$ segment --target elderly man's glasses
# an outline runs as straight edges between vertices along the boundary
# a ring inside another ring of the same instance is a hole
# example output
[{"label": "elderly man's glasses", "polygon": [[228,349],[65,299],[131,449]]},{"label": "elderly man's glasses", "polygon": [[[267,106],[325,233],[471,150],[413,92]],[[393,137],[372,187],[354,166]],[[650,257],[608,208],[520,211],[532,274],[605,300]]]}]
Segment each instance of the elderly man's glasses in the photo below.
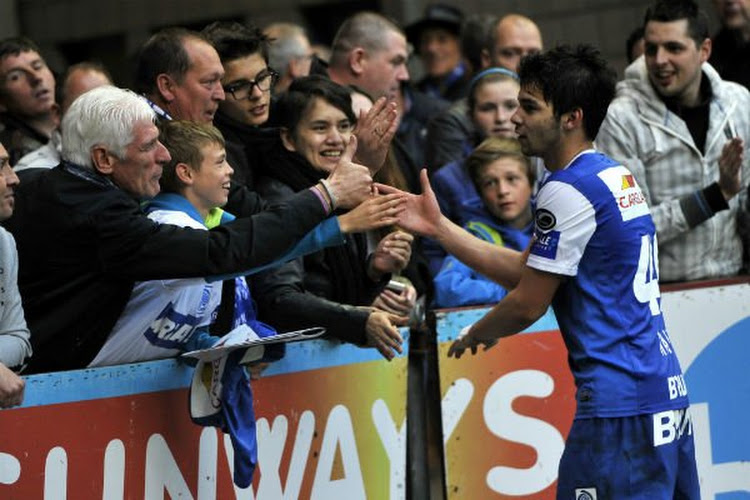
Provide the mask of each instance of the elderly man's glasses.
[{"label": "elderly man's glasses", "polygon": [[241,100],[248,99],[252,92],[254,86],[257,86],[261,92],[266,92],[270,90],[276,82],[279,76],[277,72],[269,68],[262,71],[256,76],[255,80],[241,80],[230,84],[223,87],[225,92],[231,94],[235,100]]}]

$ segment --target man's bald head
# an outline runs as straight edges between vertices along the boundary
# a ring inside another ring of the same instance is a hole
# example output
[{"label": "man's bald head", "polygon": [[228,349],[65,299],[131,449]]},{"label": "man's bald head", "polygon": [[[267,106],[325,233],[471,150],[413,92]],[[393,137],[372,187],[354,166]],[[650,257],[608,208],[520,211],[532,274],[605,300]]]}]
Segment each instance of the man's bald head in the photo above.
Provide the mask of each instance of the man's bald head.
[{"label": "man's bald head", "polygon": [[543,47],[541,32],[536,24],[530,18],[517,14],[508,14],[499,20],[490,34],[488,47],[483,54],[486,65],[503,67],[514,71],[518,70],[520,59],[528,54],[540,52]]}]

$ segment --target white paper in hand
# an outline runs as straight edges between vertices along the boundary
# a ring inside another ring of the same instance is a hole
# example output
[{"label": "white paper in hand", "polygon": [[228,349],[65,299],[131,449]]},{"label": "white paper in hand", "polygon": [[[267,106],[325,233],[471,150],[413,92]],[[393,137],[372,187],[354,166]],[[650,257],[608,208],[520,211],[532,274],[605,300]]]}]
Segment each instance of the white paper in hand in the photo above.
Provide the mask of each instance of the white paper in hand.
[{"label": "white paper in hand", "polygon": [[243,324],[228,333],[224,336],[212,347],[183,353],[182,356],[195,358],[207,362],[211,362],[237,349],[254,347],[258,347],[258,360],[263,354],[264,346],[270,344],[299,341],[313,339],[318,337],[325,333],[325,328],[318,327],[288,332],[261,338],[247,325]]}]

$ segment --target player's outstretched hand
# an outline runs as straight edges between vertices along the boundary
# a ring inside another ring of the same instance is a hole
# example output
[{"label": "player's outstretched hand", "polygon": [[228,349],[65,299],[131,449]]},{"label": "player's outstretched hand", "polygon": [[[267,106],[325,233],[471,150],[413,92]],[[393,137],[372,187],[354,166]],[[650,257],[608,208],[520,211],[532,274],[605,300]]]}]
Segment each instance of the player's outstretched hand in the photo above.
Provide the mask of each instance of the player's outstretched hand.
[{"label": "player's outstretched hand", "polygon": [[450,347],[448,353],[448,357],[454,357],[458,359],[462,356],[466,349],[470,349],[472,354],[475,355],[479,346],[482,345],[485,351],[491,348],[497,343],[497,339],[489,340],[477,339],[476,336],[469,333],[471,326],[468,326],[463,328],[456,339]]},{"label": "player's outstretched hand", "polygon": [[396,103],[387,101],[385,97],[380,97],[373,105],[367,113],[360,112],[354,134],[358,138],[359,144],[355,156],[357,162],[367,166],[373,175],[381,168],[385,161],[392,140],[395,135],[398,125]]},{"label": "player's outstretched hand", "polygon": [[376,184],[377,189],[381,192],[386,193],[404,193],[406,200],[405,210],[401,214],[399,218],[399,226],[410,232],[430,237],[436,237],[443,218],[435,195],[430,185],[426,169],[422,169],[420,173],[420,178],[422,190],[422,195],[416,195],[403,192],[393,187],[381,184]]},{"label": "player's outstretched hand", "polygon": [[364,232],[366,231],[396,224],[398,221],[398,215],[405,209],[405,198],[400,193],[385,195],[376,195],[372,196],[347,213],[338,216],[339,223],[342,233],[348,233]]},{"label": "player's outstretched hand", "polygon": [[366,200],[372,194],[372,178],[367,167],[354,163],[352,159],[357,148],[357,142],[356,137],[352,136],[336,166],[327,178],[328,186],[336,208],[351,209]]}]

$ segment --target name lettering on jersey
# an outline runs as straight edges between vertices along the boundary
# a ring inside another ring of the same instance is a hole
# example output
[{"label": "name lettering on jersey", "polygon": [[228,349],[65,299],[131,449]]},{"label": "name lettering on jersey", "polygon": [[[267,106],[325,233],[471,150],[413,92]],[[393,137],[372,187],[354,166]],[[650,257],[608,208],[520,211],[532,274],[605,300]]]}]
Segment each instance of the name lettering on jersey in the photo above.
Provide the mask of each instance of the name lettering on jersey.
[{"label": "name lettering on jersey", "polygon": [[663,357],[667,356],[672,355],[673,352],[672,347],[671,340],[666,330],[661,330],[656,332],[659,339],[660,347],[660,352]]},{"label": "name lettering on jersey", "polygon": [[149,326],[144,335],[151,343],[160,347],[174,349],[183,347],[192,336],[199,321],[198,317],[190,315],[185,315],[178,312],[173,309],[173,304],[170,302]]},{"label": "name lettering on jersey", "polygon": [[671,443],[685,435],[693,435],[692,422],[687,408],[678,410],[669,410],[653,414],[653,445],[656,447]]},{"label": "name lettering on jersey", "polygon": [[678,375],[667,377],[667,382],[669,393],[670,400],[676,399],[678,397],[684,397],[688,395],[686,384],[684,378],[682,374]]},{"label": "name lettering on jersey", "polygon": [[649,214],[649,209],[644,195],[633,175],[623,166],[615,166],[602,171],[598,175],[608,188],[612,194],[624,222]]}]

